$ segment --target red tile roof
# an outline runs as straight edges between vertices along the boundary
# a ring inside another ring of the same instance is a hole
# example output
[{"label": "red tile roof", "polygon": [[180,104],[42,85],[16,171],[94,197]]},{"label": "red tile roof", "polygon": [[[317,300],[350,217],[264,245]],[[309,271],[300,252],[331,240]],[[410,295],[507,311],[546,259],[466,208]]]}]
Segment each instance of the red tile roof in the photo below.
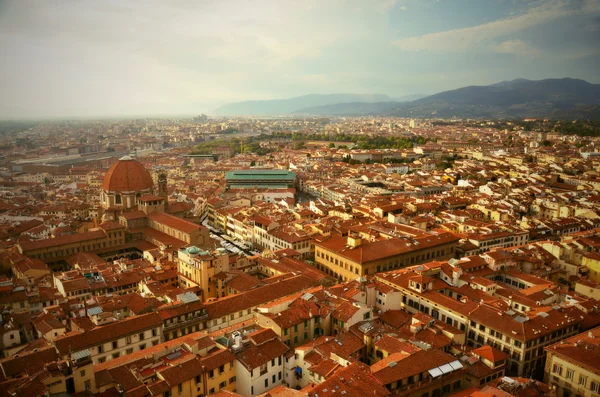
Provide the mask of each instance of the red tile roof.
[{"label": "red tile roof", "polygon": [[109,168],[104,177],[102,185],[102,189],[105,191],[124,192],[136,192],[151,189],[154,185],[153,179],[148,171],[142,164],[135,160],[131,159],[129,160],[119,160]]}]

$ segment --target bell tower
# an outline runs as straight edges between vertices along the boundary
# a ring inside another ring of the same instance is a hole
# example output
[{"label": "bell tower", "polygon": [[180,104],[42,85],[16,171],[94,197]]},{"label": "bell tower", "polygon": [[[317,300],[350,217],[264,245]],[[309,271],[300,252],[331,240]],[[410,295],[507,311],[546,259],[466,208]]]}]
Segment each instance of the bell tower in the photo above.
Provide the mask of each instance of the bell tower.
[{"label": "bell tower", "polygon": [[166,211],[168,204],[167,178],[166,172],[162,171],[158,174],[157,185],[158,190],[157,194],[159,197],[164,198],[164,210],[166,213]]}]

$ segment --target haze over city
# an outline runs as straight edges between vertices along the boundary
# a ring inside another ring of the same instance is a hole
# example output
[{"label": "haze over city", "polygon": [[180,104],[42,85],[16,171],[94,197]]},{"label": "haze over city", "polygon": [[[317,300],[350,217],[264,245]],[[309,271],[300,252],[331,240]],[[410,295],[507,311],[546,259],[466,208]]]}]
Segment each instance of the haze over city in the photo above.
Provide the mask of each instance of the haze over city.
[{"label": "haze over city", "polygon": [[0,0],[0,397],[600,397],[600,0]]},{"label": "haze over city", "polygon": [[429,94],[470,85],[484,85],[520,78],[536,79],[570,77],[600,84],[600,0],[488,1],[373,0],[281,1],[20,1],[0,2],[0,51],[3,71],[0,75],[0,119],[127,116],[132,115],[174,115],[208,113],[227,103],[245,100],[285,98],[308,94],[350,93],[357,94],[385,94],[394,99],[416,94]]}]

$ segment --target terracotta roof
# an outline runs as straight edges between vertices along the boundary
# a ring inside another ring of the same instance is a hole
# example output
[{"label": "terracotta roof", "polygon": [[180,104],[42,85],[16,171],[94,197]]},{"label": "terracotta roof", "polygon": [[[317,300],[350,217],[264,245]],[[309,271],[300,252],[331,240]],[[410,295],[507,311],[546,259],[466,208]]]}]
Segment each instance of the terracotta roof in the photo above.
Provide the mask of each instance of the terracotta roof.
[{"label": "terracotta roof", "polygon": [[[422,350],[410,355],[406,355],[403,353],[395,353],[389,356],[372,366],[373,374],[382,384],[386,385],[426,371],[433,368],[455,361],[455,357],[449,354],[436,349]],[[401,361],[398,365],[389,365],[393,362]]]},{"label": "terracotta roof", "polygon": [[162,224],[185,233],[190,233],[203,228],[203,226],[194,223],[187,220],[182,219],[175,216],[164,213],[158,212],[153,212],[147,216],[151,221]]},{"label": "terracotta roof", "polygon": [[249,371],[262,365],[280,356],[283,356],[289,349],[280,339],[276,337],[275,333],[269,329],[273,334],[269,334],[261,335],[261,339],[270,335],[272,338],[265,342],[261,340],[262,344],[258,345],[251,344],[245,345],[241,352],[237,354],[238,361]]},{"label": "terracotta roof", "polygon": [[391,394],[370,372],[369,367],[358,361],[336,371],[334,375],[308,392],[309,397],[333,397],[342,394],[346,397],[365,397],[367,389],[369,391],[368,395],[374,397],[384,397]]},{"label": "terracotta roof", "polygon": [[66,235],[58,237],[32,241],[24,241],[20,243],[20,245],[23,251],[28,251],[45,248],[88,241],[102,239],[106,237],[106,232],[103,230],[96,230],[70,235]]},{"label": "terracotta roof", "polygon": [[123,337],[127,335],[139,332],[143,330],[160,327],[163,323],[162,319],[156,312],[129,318],[84,332],[76,333],[70,333],[60,337],[55,340],[55,346],[61,355],[65,355],[72,351],[76,351]]},{"label": "terracotta roof", "polygon": [[102,185],[102,189],[105,191],[128,192],[133,192],[147,190],[153,188],[154,184],[152,177],[146,168],[136,160],[130,159],[123,159],[118,161],[109,168],[104,177]]},{"label": "terracotta roof", "polygon": [[355,248],[351,249],[346,246],[347,242],[346,237],[336,235],[320,243],[315,243],[315,245],[331,251],[356,263],[364,263],[378,260],[390,257],[433,247],[445,244],[458,243],[459,238],[449,233],[439,233],[441,234],[415,238],[413,242],[400,238],[394,238],[370,242],[363,240],[362,244]]},{"label": "terracotta roof", "polygon": [[496,363],[500,361],[508,359],[510,356],[502,351],[493,347],[494,346],[485,345],[473,350],[471,352],[482,358],[491,362]]},{"label": "terracotta roof", "polygon": [[600,326],[591,330],[574,336],[545,348],[550,353],[565,358],[571,363],[575,363],[592,371],[597,374],[600,374]]}]

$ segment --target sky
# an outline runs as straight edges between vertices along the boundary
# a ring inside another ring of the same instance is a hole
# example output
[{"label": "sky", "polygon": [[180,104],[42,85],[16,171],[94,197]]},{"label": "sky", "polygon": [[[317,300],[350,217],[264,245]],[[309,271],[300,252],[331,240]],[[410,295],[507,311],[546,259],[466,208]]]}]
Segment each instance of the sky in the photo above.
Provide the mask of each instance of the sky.
[{"label": "sky", "polygon": [[470,85],[485,85],[518,78],[536,79],[570,77],[600,83],[600,0],[218,0],[0,0],[0,119],[125,116],[130,115],[175,115],[209,113],[222,104],[245,100],[286,98],[300,95],[334,93],[385,94],[395,97],[416,94],[429,94]]}]

